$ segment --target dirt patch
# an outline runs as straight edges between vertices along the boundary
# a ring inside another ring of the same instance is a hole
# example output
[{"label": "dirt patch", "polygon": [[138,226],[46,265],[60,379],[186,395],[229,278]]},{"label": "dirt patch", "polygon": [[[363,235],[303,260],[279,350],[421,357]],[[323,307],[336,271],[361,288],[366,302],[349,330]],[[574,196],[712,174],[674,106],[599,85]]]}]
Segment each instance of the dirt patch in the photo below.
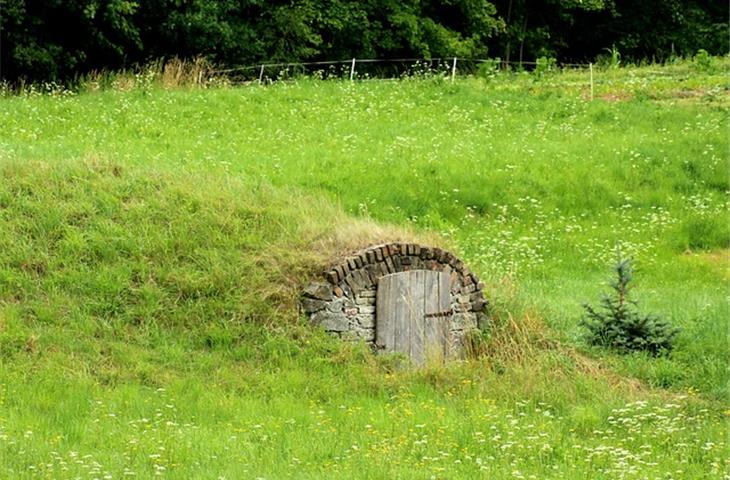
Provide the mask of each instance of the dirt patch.
[{"label": "dirt patch", "polygon": [[675,104],[701,104],[721,106],[726,106],[730,105],[730,92],[726,89],[713,88],[709,89],[703,88],[692,89],[672,90],[661,93],[656,101],[665,102],[669,102]]},{"label": "dirt patch", "polygon": [[730,249],[721,249],[708,252],[688,253],[691,256],[719,271],[726,279],[730,279]]},{"label": "dirt patch", "polygon": [[[704,88],[697,88],[695,89],[667,90],[661,91],[644,92],[616,91],[600,93],[595,96],[595,100],[602,100],[609,103],[629,101],[641,96],[658,102],[684,105],[697,104],[724,106],[730,105],[730,90],[714,88],[710,89]],[[589,99],[589,94],[584,94],[585,100]]]},{"label": "dirt patch", "polygon": [[726,279],[730,280],[730,249],[721,249],[705,252],[697,252],[689,251],[685,252],[684,256],[690,258],[694,261],[707,266],[716,271]]},{"label": "dirt patch", "polygon": [[605,93],[597,96],[596,98],[602,100],[609,102],[613,102],[626,101],[630,100],[634,98],[633,94],[629,92],[612,92],[608,93]]},{"label": "dirt patch", "polygon": [[730,249],[723,249],[719,250],[697,254],[696,255],[702,259],[710,263],[726,268],[730,268]]},{"label": "dirt patch", "polygon": [[692,89],[690,90],[683,90],[673,91],[669,93],[668,97],[679,98],[695,98],[704,96],[708,91],[704,89]]}]

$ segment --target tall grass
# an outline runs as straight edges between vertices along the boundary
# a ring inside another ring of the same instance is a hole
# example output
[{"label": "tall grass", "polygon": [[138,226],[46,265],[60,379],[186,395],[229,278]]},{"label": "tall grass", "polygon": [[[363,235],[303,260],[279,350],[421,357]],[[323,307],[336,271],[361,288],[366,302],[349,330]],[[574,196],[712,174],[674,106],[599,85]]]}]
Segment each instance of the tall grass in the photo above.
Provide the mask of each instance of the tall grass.
[{"label": "tall grass", "polygon": [[[722,478],[728,468],[728,244],[727,107],[722,75],[689,71],[684,81],[651,68],[614,71],[595,102],[587,102],[585,84],[572,84],[568,73],[537,79],[521,75],[448,82],[438,78],[392,82],[295,81],[257,87],[192,89],[162,88],[159,80],[71,95],[61,92],[15,96],[0,100],[0,459],[0,476],[11,478],[141,477],[222,478],[477,478]],[[488,284],[493,327],[474,343],[475,358],[467,362],[412,371],[397,357],[373,357],[364,346],[342,344],[309,327],[296,311],[298,290],[331,259],[370,243],[402,239],[442,244],[455,249]],[[636,295],[645,307],[684,329],[669,357],[621,356],[582,345],[577,326],[582,304],[602,292],[617,244],[638,262]],[[189,76],[170,70],[170,82]]]}]

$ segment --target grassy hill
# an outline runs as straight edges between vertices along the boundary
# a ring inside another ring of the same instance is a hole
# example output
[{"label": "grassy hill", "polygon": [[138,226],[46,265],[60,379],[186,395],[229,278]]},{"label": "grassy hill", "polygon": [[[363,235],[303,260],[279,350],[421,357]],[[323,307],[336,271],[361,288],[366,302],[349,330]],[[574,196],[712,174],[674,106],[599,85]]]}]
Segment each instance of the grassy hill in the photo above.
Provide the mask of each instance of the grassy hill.
[{"label": "grassy hill", "polygon": [[[685,65],[600,72],[595,101],[588,101],[585,81],[579,74],[519,75],[445,82],[440,77],[380,82],[299,81],[263,86],[164,89],[142,80],[126,89],[6,96],[0,106],[0,478],[478,478],[721,478],[730,469],[728,375],[729,192],[727,79],[721,71],[699,72]],[[413,371],[396,358],[372,356],[364,346],[343,344],[310,327],[296,312],[297,292],[333,258],[366,245],[391,240],[414,240],[452,247],[487,282],[493,318],[478,359]],[[578,325],[583,302],[596,302],[606,286],[617,247],[638,261],[636,296],[644,307],[683,328],[674,351],[669,356],[620,355],[584,345]]]}]

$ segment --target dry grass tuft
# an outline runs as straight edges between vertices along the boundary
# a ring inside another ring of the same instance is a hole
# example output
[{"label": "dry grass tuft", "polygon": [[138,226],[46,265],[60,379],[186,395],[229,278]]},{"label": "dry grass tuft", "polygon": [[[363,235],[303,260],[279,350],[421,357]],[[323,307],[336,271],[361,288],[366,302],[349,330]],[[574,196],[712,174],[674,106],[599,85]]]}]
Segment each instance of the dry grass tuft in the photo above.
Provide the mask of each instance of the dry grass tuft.
[{"label": "dry grass tuft", "polygon": [[192,60],[184,60],[177,58],[173,58],[164,62],[159,68],[159,76],[160,82],[163,88],[169,88],[188,87],[192,86],[196,87],[203,86],[210,74],[211,66],[207,60],[201,57],[198,57]]},{"label": "dry grass tuft", "polygon": [[356,252],[373,245],[394,242],[402,242],[419,243],[429,245],[440,245],[444,243],[435,233],[414,232],[411,228],[378,223],[370,219],[352,219],[342,214],[335,222],[327,236],[319,238],[313,246],[313,250],[328,253],[327,263],[335,263]]},{"label": "dry grass tuft", "polygon": [[540,316],[534,312],[526,311],[517,318],[511,312],[507,312],[493,323],[490,339],[482,346],[483,355],[510,364],[525,364],[535,359],[542,351],[562,348],[559,343],[552,335]]},{"label": "dry grass tuft", "polygon": [[501,283],[500,295],[507,295],[512,303],[493,309],[491,328],[487,337],[468,339],[467,352],[470,358],[482,359],[491,368],[499,372],[514,370],[520,371],[529,370],[534,366],[552,364],[551,377],[567,379],[575,375],[589,377],[617,389],[630,396],[646,390],[646,386],[640,380],[620,375],[600,361],[587,356],[560,339],[538,312],[519,306],[515,298],[514,283],[507,277]]}]

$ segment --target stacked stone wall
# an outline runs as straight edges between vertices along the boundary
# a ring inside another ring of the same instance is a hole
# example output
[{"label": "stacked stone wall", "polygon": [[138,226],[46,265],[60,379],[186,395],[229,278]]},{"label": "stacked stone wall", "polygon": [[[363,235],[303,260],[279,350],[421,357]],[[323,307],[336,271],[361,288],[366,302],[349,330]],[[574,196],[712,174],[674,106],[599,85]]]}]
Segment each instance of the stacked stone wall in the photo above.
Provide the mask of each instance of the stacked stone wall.
[{"label": "stacked stone wall", "polygon": [[385,275],[412,270],[428,270],[444,272],[450,275],[451,311],[448,316],[451,343],[458,349],[466,332],[483,326],[486,321],[485,311],[487,304],[483,294],[484,286],[475,274],[469,270],[461,260],[451,253],[443,249],[415,244],[392,243],[370,247],[330,267],[324,274],[324,281],[314,282],[305,288],[301,302],[302,309],[310,318],[312,323],[345,340],[360,340],[370,343],[374,346],[376,323],[376,304],[378,279]]}]

